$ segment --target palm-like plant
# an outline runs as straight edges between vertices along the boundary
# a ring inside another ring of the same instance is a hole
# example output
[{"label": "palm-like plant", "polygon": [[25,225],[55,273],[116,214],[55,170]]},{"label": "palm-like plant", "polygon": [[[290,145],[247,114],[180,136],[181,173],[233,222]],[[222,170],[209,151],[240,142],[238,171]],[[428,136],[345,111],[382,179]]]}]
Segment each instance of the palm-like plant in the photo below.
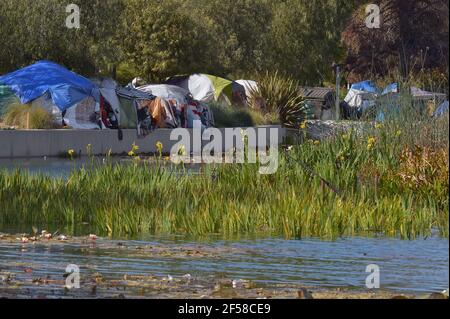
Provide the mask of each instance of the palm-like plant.
[{"label": "palm-like plant", "polygon": [[248,103],[251,108],[262,110],[271,113],[277,113],[279,117],[281,124],[286,127],[293,128],[298,128],[300,123],[311,117],[312,113],[309,106],[305,102],[304,98],[300,96],[298,91],[299,83],[290,77],[281,76],[278,71],[272,74],[266,73],[258,82],[258,86],[250,89],[248,100]]}]

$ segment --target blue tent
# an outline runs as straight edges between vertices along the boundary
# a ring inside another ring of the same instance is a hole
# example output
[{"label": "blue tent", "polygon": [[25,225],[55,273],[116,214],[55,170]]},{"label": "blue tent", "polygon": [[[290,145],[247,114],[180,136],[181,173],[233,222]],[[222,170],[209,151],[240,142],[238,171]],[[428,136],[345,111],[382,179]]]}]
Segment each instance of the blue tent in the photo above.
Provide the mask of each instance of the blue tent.
[{"label": "blue tent", "polygon": [[51,96],[53,103],[62,111],[63,111],[91,95],[98,102],[100,98],[100,92],[91,81],[55,63],[48,61],[40,61],[32,65],[0,77],[0,84],[8,86],[13,93],[20,98],[21,103],[26,104],[42,96],[47,93]]},{"label": "blue tent", "polygon": [[361,82],[357,83],[356,83],[351,86],[351,89],[353,89],[370,93],[378,94],[378,90],[376,86],[372,81],[369,80]]}]

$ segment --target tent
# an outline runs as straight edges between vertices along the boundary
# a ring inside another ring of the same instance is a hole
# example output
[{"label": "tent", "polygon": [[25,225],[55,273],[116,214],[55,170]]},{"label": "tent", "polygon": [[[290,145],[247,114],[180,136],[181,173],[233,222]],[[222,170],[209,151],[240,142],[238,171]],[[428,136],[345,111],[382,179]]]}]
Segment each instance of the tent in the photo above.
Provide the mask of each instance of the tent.
[{"label": "tent", "polygon": [[32,65],[0,77],[0,84],[7,86],[20,100],[21,104],[26,104],[48,93],[54,104],[59,108],[61,112],[89,97],[93,97],[95,101],[99,102],[100,96],[99,91],[91,81],[55,63],[48,61],[40,61]]},{"label": "tent", "polygon": [[245,93],[247,98],[251,95],[252,91],[254,91],[258,89],[258,84],[256,81],[250,80],[236,80],[235,82],[240,85],[244,87]]},{"label": "tent", "polygon": [[223,103],[227,105],[244,105],[246,100],[245,95],[245,89],[242,85],[230,80],[206,74],[192,74],[194,75],[177,76],[169,78],[166,82],[166,84],[175,85],[183,88],[189,91],[195,100],[207,103],[215,101]]},{"label": "tent", "polygon": [[155,96],[160,97],[167,99],[172,99],[177,100],[178,103],[188,103],[192,98],[189,91],[185,89],[178,86],[173,85],[161,84],[157,84],[153,85],[147,85],[139,87],[136,89],[146,92]]},{"label": "tent", "polygon": [[[162,100],[153,102],[156,103],[161,103],[165,112],[164,127],[180,127],[193,128],[193,120],[200,120],[204,127],[209,127],[214,125],[214,121],[212,113],[206,104],[198,101],[195,101],[189,91],[183,88],[177,86],[164,84],[154,84],[150,85],[145,85],[137,89],[151,94]],[[150,105],[151,108],[155,109],[155,105]]]},{"label": "tent", "polygon": [[125,88],[117,88],[117,95],[120,103],[120,107],[119,111],[120,115],[120,119],[119,126],[123,129],[137,129],[139,135],[145,135],[153,129],[151,118],[147,111],[142,105],[144,103],[149,103],[155,99],[154,95],[129,87]]}]

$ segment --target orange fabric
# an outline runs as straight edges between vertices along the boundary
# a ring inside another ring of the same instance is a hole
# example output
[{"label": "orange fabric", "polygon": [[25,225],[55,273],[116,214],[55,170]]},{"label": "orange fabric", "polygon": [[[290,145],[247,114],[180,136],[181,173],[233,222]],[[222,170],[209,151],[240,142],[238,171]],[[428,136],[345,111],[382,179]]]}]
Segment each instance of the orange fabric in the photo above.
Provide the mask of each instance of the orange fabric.
[{"label": "orange fabric", "polygon": [[157,98],[153,100],[146,103],[146,105],[152,118],[155,122],[157,127],[159,128],[163,128],[167,125],[165,125],[165,120],[167,116],[166,113],[165,107],[163,103],[166,103],[161,98],[157,97]]}]

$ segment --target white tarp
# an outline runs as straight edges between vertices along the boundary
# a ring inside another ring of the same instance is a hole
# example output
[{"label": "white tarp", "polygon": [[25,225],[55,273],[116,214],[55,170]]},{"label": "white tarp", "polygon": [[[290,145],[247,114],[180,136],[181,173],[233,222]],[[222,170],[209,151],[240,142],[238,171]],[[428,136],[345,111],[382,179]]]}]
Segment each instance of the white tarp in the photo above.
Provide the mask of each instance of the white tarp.
[{"label": "white tarp", "polygon": [[350,107],[354,107],[359,109],[363,111],[370,107],[375,105],[375,101],[376,97],[375,94],[367,92],[354,89],[350,89],[347,94],[344,100]]}]

